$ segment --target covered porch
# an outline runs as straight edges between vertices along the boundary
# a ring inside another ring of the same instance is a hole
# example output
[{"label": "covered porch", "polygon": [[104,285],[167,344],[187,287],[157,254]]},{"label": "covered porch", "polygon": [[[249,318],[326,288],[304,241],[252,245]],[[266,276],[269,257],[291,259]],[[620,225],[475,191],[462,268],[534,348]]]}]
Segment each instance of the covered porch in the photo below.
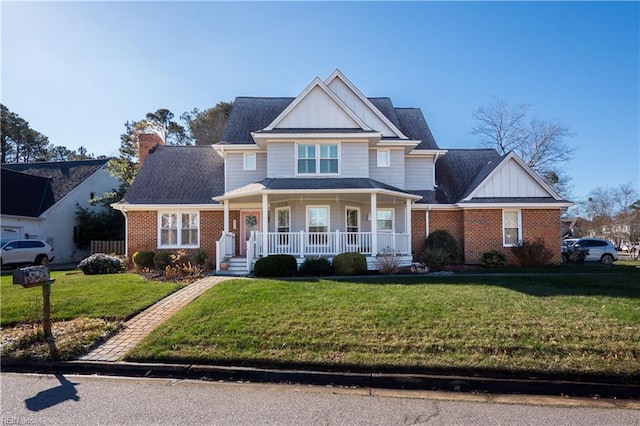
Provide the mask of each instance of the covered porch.
[{"label": "covered porch", "polygon": [[[410,263],[412,258],[411,241],[411,205],[419,197],[369,179],[314,179],[312,183],[307,179],[267,179],[230,192],[216,199],[224,206],[224,230],[220,239],[217,243],[216,270],[220,272],[223,261],[233,258],[236,264],[243,259],[245,273],[250,273],[257,259],[274,254],[291,254],[301,263],[308,257],[332,257],[343,252],[359,252],[367,256],[371,266],[378,254],[400,256],[403,263]],[[236,219],[230,220],[230,211],[239,211]],[[342,182],[342,187],[336,187],[336,180],[353,182]],[[303,188],[313,185],[313,189]]]}]

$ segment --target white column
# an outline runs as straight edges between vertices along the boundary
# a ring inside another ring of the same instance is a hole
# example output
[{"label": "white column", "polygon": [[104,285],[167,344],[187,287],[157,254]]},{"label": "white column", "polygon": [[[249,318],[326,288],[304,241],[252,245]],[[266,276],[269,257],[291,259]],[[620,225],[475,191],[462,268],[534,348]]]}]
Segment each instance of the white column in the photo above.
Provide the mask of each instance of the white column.
[{"label": "white column", "polygon": [[411,219],[412,215],[411,212],[412,206],[412,202],[409,198],[406,201],[406,208],[405,231],[407,235],[408,233],[408,249],[411,254],[412,252],[412,228]]},{"label": "white column", "polygon": [[230,231],[229,226],[229,200],[225,200],[223,201],[224,215],[224,230],[226,234]]},{"label": "white column", "polygon": [[371,241],[372,245],[371,250],[371,255],[373,256],[377,255],[377,213],[377,193],[371,193],[371,202],[370,200],[371,208],[371,228],[372,236]]},{"label": "white column", "polygon": [[263,256],[267,257],[269,249],[268,244],[268,197],[267,193],[262,193],[262,234]]}]

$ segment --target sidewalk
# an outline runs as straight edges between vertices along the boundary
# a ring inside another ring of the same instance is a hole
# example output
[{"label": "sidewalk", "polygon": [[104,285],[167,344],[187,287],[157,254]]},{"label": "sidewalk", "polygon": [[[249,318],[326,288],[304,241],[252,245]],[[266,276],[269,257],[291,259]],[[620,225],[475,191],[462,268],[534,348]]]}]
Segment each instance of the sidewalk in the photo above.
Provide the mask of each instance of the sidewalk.
[{"label": "sidewalk", "polygon": [[158,326],[213,286],[231,277],[210,276],[193,283],[170,295],[129,320],[124,325],[124,329],[91,352],[81,357],[80,361],[91,361],[114,362],[121,360],[127,352],[131,350]]}]

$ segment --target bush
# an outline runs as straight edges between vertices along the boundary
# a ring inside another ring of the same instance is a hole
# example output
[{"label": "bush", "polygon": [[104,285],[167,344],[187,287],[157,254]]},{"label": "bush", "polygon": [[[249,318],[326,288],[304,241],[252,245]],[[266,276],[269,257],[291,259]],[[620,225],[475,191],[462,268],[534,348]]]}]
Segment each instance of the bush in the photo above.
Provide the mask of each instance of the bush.
[{"label": "bush", "polygon": [[583,263],[588,255],[589,249],[581,247],[572,247],[567,252],[562,254],[562,258],[564,262],[579,263]]},{"label": "bush", "polygon": [[450,262],[450,256],[444,249],[440,248],[436,248],[432,249],[428,248],[425,248],[422,253],[421,258],[421,264],[425,265],[431,268],[438,267],[447,266]]},{"label": "bush", "polygon": [[176,252],[169,255],[170,261],[170,266],[176,266],[180,268],[189,264],[191,264],[191,260],[185,249],[181,249]]},{"label": "bush", "polygon": [[484,266],[489,267],[504,267],[506,263],[506,257],[504,253],[498,250],[491,250],[482,254],[481,262]]},{"label": "bush", "polygon": [[164,271],[167,266],[171,265],[171,255],[167,252],[159,252],[154,255],[153,260],[154,265],[156,269],[160,271]]},{"label": "bush", "polygon": [[367,265],[366,258],[363,254],[355,252],[339,253],[333,260],[333,264],[335,275],[361,275],[367,272]]},{"label": "bush", "polygon": [[514,255],[519,261],[522,266],[526,266],[539,267],[548,265],[553,257],[553,252],[545,246],[544,241],[540,238],[533,241],[523,241],[518,245],[510,248]]},{"label": "bush", "polygon": [[331,263],[328,259],[324,258],[307,258],[302,265],[300,269],[301,274],[305,276],[324,276],[333,274],[333,267]]},{"label": "bush", "polygon": [[85,275],[109,274],[118,273],[124,271],[125,267],[124,262],[120,259],[116,257],[107,255],[103,253],[96,253],[82,260],[78,266]]},{"label": "bush", "polygon": [[385,249],[380,253],[376,255],[375,264],[378,271],[383,274],[394,274],[398,272],[400,268],[400,258],[391,250]]},{"label": "bush", "polygon": [[204,249],[199,248],[193,251],[193,259],[195,263],[198,266],[204,266],[207,260],[207,253]]},{"label": "bush", "polygon": [[154,264],[154,260],[155,252],[151,251],[138,251],[132,255],[132,260],[137,269],[153,269],[155,265]]},{"label": "bush", "polygon": [[297,262],[295,257],[291,255],[271,255],[260,259],[255,263],[254,272],[257,277],[282,277],[293,276],[297,271]]},{"label": "bush", "polygon": [[429,234],[425,242],[425,250],[422,257],[427,256],[433,260],[437,260],[436,264],[430,265],[424,258],[422,263],[432,266],[445,266],[460,260],[462,256],[462,250],[457,240],[453,237],[449,231],[443,230],[437,230]]}]

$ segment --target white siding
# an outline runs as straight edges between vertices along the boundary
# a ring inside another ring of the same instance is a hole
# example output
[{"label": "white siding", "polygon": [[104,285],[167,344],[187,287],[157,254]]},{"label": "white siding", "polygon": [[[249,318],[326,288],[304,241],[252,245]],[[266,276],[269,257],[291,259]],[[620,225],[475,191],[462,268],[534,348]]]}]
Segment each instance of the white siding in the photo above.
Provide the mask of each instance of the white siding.
[{"label": "white siding", "polygon": [[537,182],[513,159],[498,168],[495,172],[478,190],[473,197],[547,197],[551,195]]},{"label": "white siding", "polygon": [[373,149],[369,151],[369,177],[380,182],[393,186],[399,189],[405,189],[405,157],[403,149],[390,149],[390,167],[377,167],[377,149]]},{"label": "white siding", "polygon": [[364,122],[373,129],[383,133],[384,136],[397,137],[398,135],[392,131],[390,127],[383,122],[374,111],[373,111],[353,92],[349,88],[342,80],[336,78],[330,82],[329,86],[334,93]]},{"label": "white siding", "polygon": [[317,87],[310,91],[293,110],[278,124],[277,128],[359,128],[360,126],[321,89]]},{"label": "white siding", "polygon": [[282,143],[269,142],[267,148],[267,177],[272,178],[295,177],[295,143],[292,142]]},{"label": "white siding", "polygon": [[341,177],[369,177],[369,166],[368,155],[369,151],[367,142],[353,143],[346,143],[341,143],[340,164]]},{"label": "white siding", "polygon": [[259,181],[266,178],[267,171],[267,155],[264,153],[256,153],[256,170],[243,170],[243,153],[227,153],[225,164],[226,173],[226,183],[225,187],[227,191],[242,187],[250,183]]},{"label": "white siding", "polygon": [[434,174],[434,166],[432,157],[424,157],[406,157],[405,162],[405,189],[410,190],[432,190],[434,186],[433,178]]}]

